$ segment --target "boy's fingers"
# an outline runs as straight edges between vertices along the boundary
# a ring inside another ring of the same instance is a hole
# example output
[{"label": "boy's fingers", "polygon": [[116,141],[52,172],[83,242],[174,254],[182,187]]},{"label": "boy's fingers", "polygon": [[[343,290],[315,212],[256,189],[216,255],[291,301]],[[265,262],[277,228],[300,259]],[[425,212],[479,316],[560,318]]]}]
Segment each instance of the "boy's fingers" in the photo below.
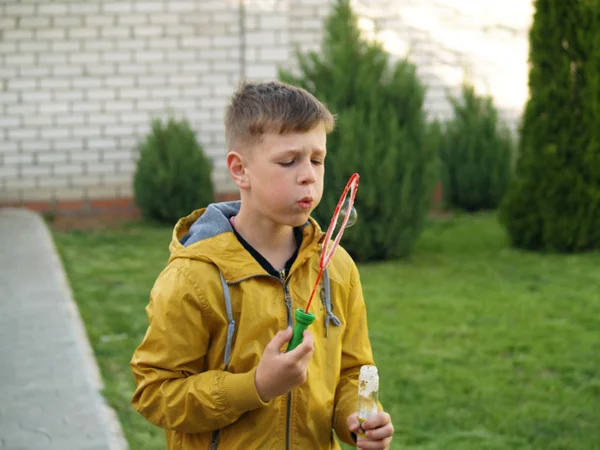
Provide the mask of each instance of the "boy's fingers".
[{"label": "boy's fingers", "polygon": [[380,412],[366,420],[362,425],[363,430],[368,430],[382,427],[386,425],[392,421],[389,414],[384,412]]},{"label": "boy's fingers", "polygon": [[388,423],[382,427],[369,430],[366,433],[366,437],[371,440],[383,440],[392,437],[394,433],[394,429],[392,424]]},{"label": "boy's fingers", "polygon": [[288,353],[294,360],[299,361],[311,354],[314,349],[314,339],[311,333],[306,329],[303,334],[303,341],[293,350]]},{"label": "boy's fingers", "polygon": [[360,427],[360,423],[358,420],[358,414],[356,413],[352,413],[347,419],[347,424],[349,431],[354,433],[358,431]]},{"label": "boy's fingers", "polygon": [[288,328],[285,330],[281,330],[274,336],[265,349],[271,352],[279,353],[282,346],[291,339],[292,335],[292,328]]}]

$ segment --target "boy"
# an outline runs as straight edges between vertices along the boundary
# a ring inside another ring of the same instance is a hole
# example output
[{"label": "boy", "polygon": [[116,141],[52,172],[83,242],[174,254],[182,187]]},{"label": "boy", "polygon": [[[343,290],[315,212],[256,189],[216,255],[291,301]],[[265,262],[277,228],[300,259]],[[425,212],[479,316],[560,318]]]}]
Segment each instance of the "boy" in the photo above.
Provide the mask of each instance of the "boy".
[{"label": "boy", "polygon": [[348,254],[339,246],[329,266],[320,289],[321,305],[318,300],[310,307],[317,318],[304,334],[302,343],[290,353],[285,351],[292,334],[293,310],[305,307],[319,271],[319,257],[324,234],[310,215],[322,197],[327,133],[333,129],[334,119],[328,110],[308,91],[277,82],[245,84],[234,94],[226,116],[227,167],[240,192],[241,201],[213,204],[180,220],[174,229],[169,263],[156,281],[147,310],[149,327],[131,362],[137,386],[132,403],[151,423],[166,429],[168,449],[340,449],[332,430],[345,442],[366,449],[388,449],[394,431],[388,414],[381,412],[361,425],[367,436],[355,441],[360,427],[357,417],[357,380],[361,365],[374,364],[367,331],[366,312],[357,268]]}]

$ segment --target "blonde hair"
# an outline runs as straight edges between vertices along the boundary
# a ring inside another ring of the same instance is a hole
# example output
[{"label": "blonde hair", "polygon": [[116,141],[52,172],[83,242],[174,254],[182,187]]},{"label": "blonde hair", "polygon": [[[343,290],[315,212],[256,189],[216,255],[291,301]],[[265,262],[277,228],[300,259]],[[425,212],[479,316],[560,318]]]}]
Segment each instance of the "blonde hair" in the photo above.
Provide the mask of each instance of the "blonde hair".
[{"label": "blonde hair", "polygon": [[335,122],[333,115],[317,98],[304,89],[281,82],[273,81],[260,83],[244,82],[233,95],[226,112],[225,125],[225,133],[227,149],[231,150],[238,145],[251,145],[257,142],[263,134],[268,132],[282,134],[293,132],[306,132],[323,123],[327,134],[333,130]]}]

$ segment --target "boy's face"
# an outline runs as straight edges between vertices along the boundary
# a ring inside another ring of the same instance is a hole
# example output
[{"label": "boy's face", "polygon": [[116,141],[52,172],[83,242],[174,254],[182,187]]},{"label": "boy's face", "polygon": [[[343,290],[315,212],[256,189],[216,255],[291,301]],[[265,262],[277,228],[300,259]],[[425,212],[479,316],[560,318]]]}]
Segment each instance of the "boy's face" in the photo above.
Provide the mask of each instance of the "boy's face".
[{"label": "boy's face", "polygon": [[326,131],[322,124],[307,132],[283,134],[268,133],[263,135],[261,140],[249,151],[245,159],[245,171],[247,178],[245,201],[249,203],[253,213],[280,225],[299,226],[306,222],[311,212],[316,208],[322,197],[324,173],[324,161],[326,154]]}]

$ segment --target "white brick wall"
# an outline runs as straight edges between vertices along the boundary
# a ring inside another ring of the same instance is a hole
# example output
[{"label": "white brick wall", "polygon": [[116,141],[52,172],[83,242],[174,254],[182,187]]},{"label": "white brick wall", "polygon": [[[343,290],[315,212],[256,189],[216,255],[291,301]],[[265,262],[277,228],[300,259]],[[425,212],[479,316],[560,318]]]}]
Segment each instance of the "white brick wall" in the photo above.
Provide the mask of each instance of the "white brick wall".
[{"label": "white brick wall", "polygon": [[[246,0],[242,11],[239,1],[211,0],[54,0],[2,1],[0,7],[0,202],[88,199],[131,196],[131,182],[137,156],[136,145],[148,130],[151,118],[172,112],[190,120],[205,148],[215,162],[214,181],[218,192],[231,192],[234,188],[224,168],[223,114],[227,100],[242,76],[251,79],[275,79],[278,66],[294,68],[294,49],[319,49],[323,20],[329,11],[328,0]],[[468,66],[473,80],[494,95],[506,118],[517,121],[527,94],[527,29],[532,15],[531,0],[507,0],[503,6],[472,0],[359,0],[354,3],[367,30],[372,25],[391,53],[403,57],[409,49],[423,79],[429,87],[426,106],[433,115],[447,117],[450,110],[443,91],[455,87],[462,81],[462,66]]]}]

